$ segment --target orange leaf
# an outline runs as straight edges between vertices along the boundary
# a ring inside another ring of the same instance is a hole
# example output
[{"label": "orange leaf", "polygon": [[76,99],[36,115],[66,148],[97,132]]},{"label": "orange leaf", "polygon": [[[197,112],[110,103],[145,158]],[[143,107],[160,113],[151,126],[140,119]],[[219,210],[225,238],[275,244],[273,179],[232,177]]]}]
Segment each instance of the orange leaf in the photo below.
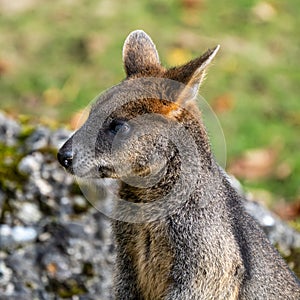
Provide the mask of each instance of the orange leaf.
[{"label": "orange leaf", "polygon": [[273,149],[255,149],[245,152],[242,156],[231,163],[229,167],[228,171],[236,177],[251,180],[262,178],[267,178],[272,174],[277,157],[277,151]]},{"label": "orange leaf", "polygon": [[46,267],[47,271],[52,275],[54,275],[57,271],[57,265],[54,263],[53,262],[49,263]]},{"label": "orange leaf", "polygon": [[231,94],[223,94],[214,99],[212,103],[212,107],[214,111],[218,113],[222,113],[233,109],[234,105],[234,100]]},{"label": "orange leaf", "polygon": [[174,48],[172,49],[171,49],[168,58],[167,56],[167,61],[169,65],[173,66],[176,65],[180,65],[185,63],[189,60],[191,59],[191,53],[185,49],[183,48]]}]

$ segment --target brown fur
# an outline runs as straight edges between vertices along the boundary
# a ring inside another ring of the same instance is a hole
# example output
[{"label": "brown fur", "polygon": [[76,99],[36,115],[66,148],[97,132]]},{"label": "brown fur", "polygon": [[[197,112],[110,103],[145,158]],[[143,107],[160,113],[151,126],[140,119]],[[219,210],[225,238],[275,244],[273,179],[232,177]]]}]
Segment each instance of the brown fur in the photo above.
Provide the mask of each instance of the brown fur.
[{"label": "brown fur", "polygon": [[[139,287],[143,295],[144,299],[156,299],[160,297],[164,297],[166,294],[172,281],[170,274],[173,260],[173,255],[169,245],[166,230],[162,224],[149,223],[151,224],[134,225],[138,228],[136,237],[134,237],[135,242],[131,252],[135,262],[135,266],[138,276]],[[160,236],[165,236],[165,239],[161,239]]]}]

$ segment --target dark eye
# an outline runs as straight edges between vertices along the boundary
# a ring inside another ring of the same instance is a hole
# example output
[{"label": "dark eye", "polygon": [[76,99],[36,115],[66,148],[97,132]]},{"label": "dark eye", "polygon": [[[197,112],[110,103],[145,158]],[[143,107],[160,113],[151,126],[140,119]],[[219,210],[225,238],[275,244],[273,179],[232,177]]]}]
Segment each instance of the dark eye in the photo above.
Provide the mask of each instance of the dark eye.
[{"label": "dark eye", "polygon": [[109,125],[109,130],[112,134],[116,135],[115,134],[120,131],[120,133],[124,133],[124,134],[129,132],[130,130],[130,126],[125,120],[121,120],[115,119]]}]

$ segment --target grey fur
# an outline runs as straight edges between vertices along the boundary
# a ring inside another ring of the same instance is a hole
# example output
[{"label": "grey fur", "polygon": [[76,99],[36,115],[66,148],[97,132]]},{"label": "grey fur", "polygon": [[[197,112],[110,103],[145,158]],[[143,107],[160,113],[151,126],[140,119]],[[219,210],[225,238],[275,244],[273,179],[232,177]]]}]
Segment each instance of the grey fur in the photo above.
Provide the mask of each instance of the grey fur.
[{"label": "grey fur", "polygon": [[[114,150],[118,154],[113,158],[111,151],[113,143],[107,135],[106,123],[117,118],[131,119],[145,113],[157,114],[161,111],[166,124],[180,123],[194,140],[199,157],[188,156],[189,166],[197,166],[184,175],[188,181],[193,183],[188,194],[187,188],[173,196],[174,203],[168,215],[143,223],[128,223],[113,219],[112,224],[116,242],[117,256],[115,278],[115,291],[116,299],[127,299],[201,300],[218,299],[261,300],[300,299],[300,285],[299,281],[270,243],[260,227],[244,210],[241,197],[230,184],[226,175],[216,163],[211,152],[207,135],[196,106],[191,102],[202,81],[207,66],[217,50],[210,50],[202,56],[183,66],[167,70],[161,66],[155,46],[149,37],[143,31],[135,31],[126,39],[123,56],[127,78],[124,83],[113,88],[103,95],[93,107],[89,119],[60,150],[59,155],[62,164],[65,153],[72,151],[72,166],[67,166],[70,172],[77,170],[81,176],[119,177],[113,165],[113,161],[130,161],[139,175],[149,170],[149,164],[159,170],[164,177],[153,187],[133,187],[124,181],[120,183],[119,197],[133,203],[151,203],[169,193],[174,184],[180,177],[180,165],[188,163],[182,161],[174,145],[169,143],[167,138],[161,138],[159,126],[151,125],[152,135],[135,140],[133,136]],[[148,99],[139,100],[139,89],[131,89],[130,85],[133,79],[142,78],[154,95],[158,95],[158,91],[161,85],[156,83],[152,86],[148,78],[167,78],[181,82],[185,86],[172,91],[175,103],[180,103],[180,107],[175,108],[169,103],[162,104],[160,100]],[[134,101],[118,104],[124,95]],[[115,207],[124,214],[130,213],[125,206]],[[141,129],[148,124],[139,123],[136,118],[134,125]],[[114,109],[105,111],[105,103],[111,103]],[[194,164],[196,160],[200,165]]]}]

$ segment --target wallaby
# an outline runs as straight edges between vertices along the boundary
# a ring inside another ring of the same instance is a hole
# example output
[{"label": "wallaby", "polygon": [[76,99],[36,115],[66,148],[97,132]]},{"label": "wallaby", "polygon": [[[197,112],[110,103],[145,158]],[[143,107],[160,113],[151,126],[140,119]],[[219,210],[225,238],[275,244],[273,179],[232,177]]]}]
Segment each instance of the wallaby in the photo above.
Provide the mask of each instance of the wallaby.
[{"label": "wallaby", "polygon": [[251,299],[300,299],[300,282],[268,240],[256,221],[245,212],[241,197],[231,185],[227,175],[217,163],[212,153],[205,127],[195,100],[208,66],[219,50],[219,46],[184,65],[167,69],[161,65],[155,45],[145,32],[138,30],[131,33],[126,39],[123,50],[123,59],[126,75],[126,79],[100,96],[92,107],[87,121],[63,146],[58,153],[58,160],[69,172],[81,177],[114,178],[119,180],[118,197],[123,200],[115,204],[116,218],[112,222],[117,254],[114,286],[116,299],[162,299],[166,300]]}]

